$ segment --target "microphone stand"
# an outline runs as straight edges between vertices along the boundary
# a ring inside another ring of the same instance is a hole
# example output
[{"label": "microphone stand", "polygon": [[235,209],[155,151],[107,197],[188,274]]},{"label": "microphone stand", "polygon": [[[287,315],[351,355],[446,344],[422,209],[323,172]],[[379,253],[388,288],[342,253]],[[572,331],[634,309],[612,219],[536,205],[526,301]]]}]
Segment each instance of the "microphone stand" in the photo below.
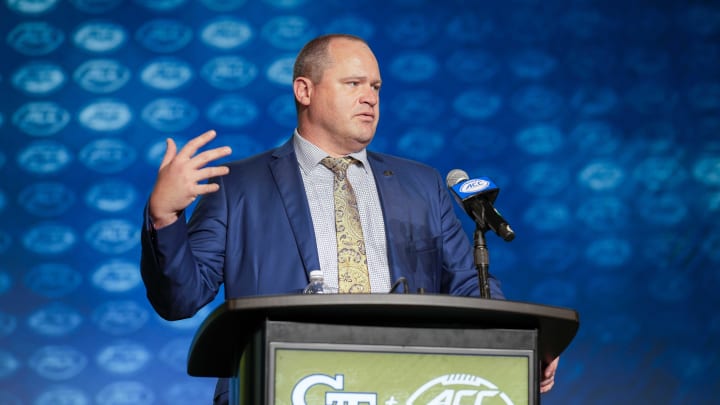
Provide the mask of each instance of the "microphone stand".
[{"label": "microphone stand", "polygon": [[488,299],[490,298],[489,276],[489,252],[486,245],[485,238],[486,227],[482,227],[478,222],[474,234],[474,260],[478,274],[478,278],[480,293],[480,297]]}]

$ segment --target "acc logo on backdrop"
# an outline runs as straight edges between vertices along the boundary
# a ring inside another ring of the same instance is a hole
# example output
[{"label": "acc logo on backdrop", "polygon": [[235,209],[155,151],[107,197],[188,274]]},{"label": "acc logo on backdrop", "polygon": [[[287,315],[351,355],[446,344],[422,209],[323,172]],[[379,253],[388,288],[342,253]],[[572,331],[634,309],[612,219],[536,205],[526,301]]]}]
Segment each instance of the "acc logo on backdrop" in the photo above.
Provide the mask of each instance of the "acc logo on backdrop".
[{"label": "acc logo on backdrop", "polygon": [[390,66],[390,70],[395,78],[407,82],[417,82],[426,81],[432,78],[438,70],[438,64],[434,55],[426,52],[406,52],[394,58]]},{"label": "acc logo on backdrop", "polygon": [[244,97],[237,95],[227,95],[221,97],[215,101],[208,107],[207,116],[210,121],[216,124],[231,127],[238,127],[249,124],[258,116],[258,109],[252,101]]},{"label": "acc logo on backdrop", "polygon": [[83,317],[79,312],[61,303],[52,303],[37,310],[30,315],[27,320],[28,326],[38,334],[46,336],[64,336],[76,330],[83,323]]},{"label": "acc logo on backdrop", "polygon": [[90,404],[91,402],[87,397],[84,392],[78,389],[60,386],[48,389],[38,395],[34,403],[36,405],[53,405],[57,404],[80,405]]},{"label": "acc logo on backdrop", "polygon": [[178,7],[184,4],[188,0],[135,0],[135,2],[142,6],[152,10],[159,11],[169,11]]},{"label": "acc logo on backdrop", "polygon": [[66,74],[60,66],[52,63],[34,62],[30,62],[16,70],[11,79],[12,85],[17,89],[29,95],[47,95],[61,88],[66,81]]},{"label": "acc logo on backdrop", "polygon": [[108,262],[100,266],[93,274],[91,279],[94,286],[106,292],[124,292],[132,289],[139,285],[141,281],[140,271],[137,265],[127,261],[116,259]]},{"label": "acc logo on backdrop", "polygon": [[162,132],[174,132],[183,130],[190,126],[198,117],[198,111],[191,103],[181,98],[160,98],[151,102],[143,109],[141,114],[144,121],[149,125],[155,129]]},{"label": "acc logo on backdrop", "polygon": [[122,335],[131,333],[136,331],[145,325],[149,317],[148,311],[133,301],[109,301],[100,306],[93,312],[92,317],[93,321],[101,331],[114,335]]},{"label": "acc logo on backdrop", "polygon": [[244,87],[254,80],[258,73],[258,68],[251,62],[244,58],[237,56],[223,56],[212,59],[202,67],[201,72],[202,77],[212,86],[222,90],[235,90]]},{"label": "acc logo on backdrop", "polygon": [[9,8],[14,11],[23,14],[34,15],[38,15],[46,12],[50,10],[55,7],[59,0],[7,0],[6,2]]},{"label": "acc logo on backdrop", "polygon": [[86,62],[79,66],[75,71],[73,75],[74,80],[80,87],[89,92],[96,93],[109,93],[117,90],[121,88],[129,81],[131,74],[130,70],[125,66],[114,60],[108,59],[94,59]]},{"label": "acc logo on backdrop", "polygon": [[133,248],[140,240],[140,231],[137,226],[125,220],[100,220],[91,225],[85,234],[86,242],[96,250],[103,253],[112,254],[116,254],[125,252]]},{"label": "acc logo on backdrop", "polygon": [[36,136],[47,136],[52,135],[60,131],[69,123],[71,118],[69,112],[54,102],[44,101],[30,102],[23,105],[13,114],[12,121],[21,131],[29,135]]},{"label": "acc logo on backdrop", "polygon": [[82,284],[82,275],[77,271],[66,264],[52,263],[45,263],[34,267],[25,275],[24,280],[25,285],[32,291],[39,295],[50,298],[60,298],[73,292]]},{"label": "acc logo on backdrop", "polygon": [[73,33],[73,43],[79,48],[92,53],[104,53],[113,51],[121,47],[127,41],[127,34],[122,26],[111,22],[103,21],[91,21],[83,24]]},{"label": "acc logo on backdrop", "polygon": [[51,380],[66,380],[76,376],[87,366],[87,358],[83,353],[69,346],[44,346],[35,352],[29,359],[29,365],[38,375]]},{"label": "acc logo on backdrop", "polygon": [[140,72],[140,78],[142,82],[149,87],[159,90],[169,91],[177,89],[182,87],[189,83],[194,76],[194,72],[190,64],[177,58],[166,57],[156,59],[147,64]]},{"label": "acc logo on backdrop", "polygon": [[11,353],[0,350],[0,378],[8,376],[12,374],[20,367],[20,363]]},{"label": "acc logo on backdrop", "polygon": [[262,36],[275,47],[279,49],[294,51],[298,49],[316,35],[315,31],[309,21],[302,17],[298,16],[282,16],[271,19],[262,29]]},{"label": "acc logo on backdrop", "polygon": [[78,119],[81,125],[91,130],[101,132],[110,132],[119,131],[125,128],[132,120],[132,112],[126,103],[119,101],[106,99],[96,101],[86,106],[79,111],[78,115]]},{"label": "acc logo on backdrop", "polygon": [[48,223],[32,226],[23,236],[23,244],[26,249],[37,254],[42,255],[59,254],[68,250],[76,243],[76,235],[72,228],[64,225]]},{"label": "acc logo on backdrop", "polygon": [[18,202],[25,210],[34,215],[42,217],[52,217],[60,215],[72,206],[75,201],[75,193],[69,188],[62,183],[56,182],[44,182],[30,185],[24,188],[20,193],[18,197]]},{"label": "acc logo on backdrop", "polygon": [[502,105],[502,98],[497,95],[481,89],[471,89],[461,92],[453,101],[453,108],[458,115],[470,119],[486,119],[496,114]]},{"label": "acc logo on backdrop", "polygon": [[96,401],[98,405],[149,405],[155,403],[155,397],[152,391],[147,387],[141,383],[133,381],[120,381],[109,384],[101,389],[96,396]]},{"label": "acc logo on backdrop", "polygon": [[112,373],[121,374],[129,374],[137,371],[147,364],[150,358],[150,353],[145,347],[139,344],[130,342],[121,342],[104,347],[98,354],[96,360],[100,367]]},{"label": "acc logo on backdrop", "polygon": [[248,23],[243,21],[228,17],[223,17],[207,24],[202,30],[200,34],[200,38],[206,45],[223,50],[230,50],[244,45],[249,42],[253,35],[252,29]]},{"label": "acc logo on backdrop", "polygon": [[136,151],[125,142],[119,139],[98,139],[83,147],[79,154],[79,158],[85,166],[99,173],[117,173],[129,167],[136,160]]},{"label": "acc logo on backdrop", "polygon": [[135,33],[136,40],[144,47],[154,52],[163,53],[171,53],[179,50],[186,46],[191,40],[193,36],[192,29],[186,25],[176,20],[162,19],[156,19],[148,22],[141,26]]},{"label": "acc logo on backdrop", "polygon": [[289,56],[280,58],[271,63],[266,72],[267,79],[271,82],[282,85],[288,85],[292,83],[294,57]]},{"label": "acc logo on backdrop", "polygon": [[111,10],[117,7],[124,0],[71,0],[71,3],[77,8],[82,11],[89,13],[98,14],[106,12]]},{"label": "acc logo on backdrop", "polygon": [[54,51],[64,42],[65,36],[61,30],[45,22],[26,22],[18,25],[7,35],[7,42],[13,49],[22,54],[29,56],[39,56],[48,54]]},{"label": "acc logo on backdrop", "polygon": [[521,78],[528,78],[535,79],[543,77],[555,70],[557,63],[556,59],[544,51],[535,49],[531,49],[518,52],[510,57],[510,70],[517,76]]},{"label": "acc logo on backdrop", "polygon": [[296,113],[294,97],[283,94],[272,100],[268,106],[267,112],[276,123],[292,128],[296,125]]},{"label": "acc logo on backdrop", "polygon": [[12,280],[8,273],[2,272],[0,272],[0,295],[1,295],[10,290],[12,286]]},{"label": "acc logo on backdrop", "polygon": [[0,337],[4,337],[8,336],[13,333],[17,326],[17,321],[15,316],[10,314],[0,312]]},{"label": "acc logo on backdrop", "polygon": [[106,180],[92,186],[85,195],[85,200],[86,204],[100,211],[109,212],[117,212],[125,210],[136,201],[138,193],[134,187],[128,182],[112,180]]}]

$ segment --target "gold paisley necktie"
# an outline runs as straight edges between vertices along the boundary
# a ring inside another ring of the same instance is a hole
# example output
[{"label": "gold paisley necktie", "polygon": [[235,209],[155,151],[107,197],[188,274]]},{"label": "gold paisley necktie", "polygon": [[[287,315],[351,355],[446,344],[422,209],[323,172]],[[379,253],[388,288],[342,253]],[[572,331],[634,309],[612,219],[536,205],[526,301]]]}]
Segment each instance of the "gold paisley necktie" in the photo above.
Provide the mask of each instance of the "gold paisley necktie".
[{"label": "gold paisley necktie", "polygon": [[353,158],[348,156],[339,158],[326,157],[320,162],[334,172],[334,183],[333,187],[338,261],[338,284],[340,293],[370,293],[370,283],[363,235],[356,198],[350,183],[347,178],[347,169],[349,165],[358,162]]}]

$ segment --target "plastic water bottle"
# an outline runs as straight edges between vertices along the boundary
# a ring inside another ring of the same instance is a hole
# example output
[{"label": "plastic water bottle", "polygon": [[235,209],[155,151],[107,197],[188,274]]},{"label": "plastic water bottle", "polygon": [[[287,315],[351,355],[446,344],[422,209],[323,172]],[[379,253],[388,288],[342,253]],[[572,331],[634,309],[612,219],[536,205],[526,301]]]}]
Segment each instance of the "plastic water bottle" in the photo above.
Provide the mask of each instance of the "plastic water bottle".
[{"label": "plastic water bottle", "polygon": [[302,293],[307,294],[326,294],[331,293],[330,288],[325,284],[323,274],[321,270],[312,270],[309,275],[310,279],[309,283]]}]

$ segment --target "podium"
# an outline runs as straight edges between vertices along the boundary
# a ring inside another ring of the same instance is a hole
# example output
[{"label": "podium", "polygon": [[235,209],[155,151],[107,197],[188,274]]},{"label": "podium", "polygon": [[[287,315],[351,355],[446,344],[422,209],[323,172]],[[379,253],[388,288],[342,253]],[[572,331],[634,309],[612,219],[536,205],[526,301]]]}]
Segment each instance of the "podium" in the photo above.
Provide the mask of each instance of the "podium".
[{"label": "podium", "polygon": [[578,313],[571,309],[512,301],[438,295],[365,294],[263,296],[228,300],[210,314],[197,331],[189,351],[188,372],[191,376],[232,377],[230,404],[281,404],[298,405],[313,404],[361,405],[424,404],[539,404],[539,368],[562,353],[573,339],[579,326]]}]

